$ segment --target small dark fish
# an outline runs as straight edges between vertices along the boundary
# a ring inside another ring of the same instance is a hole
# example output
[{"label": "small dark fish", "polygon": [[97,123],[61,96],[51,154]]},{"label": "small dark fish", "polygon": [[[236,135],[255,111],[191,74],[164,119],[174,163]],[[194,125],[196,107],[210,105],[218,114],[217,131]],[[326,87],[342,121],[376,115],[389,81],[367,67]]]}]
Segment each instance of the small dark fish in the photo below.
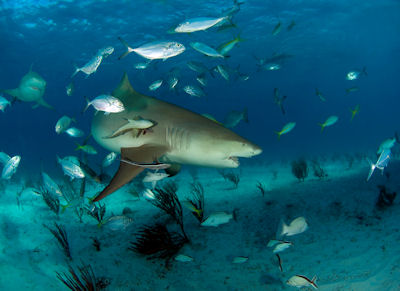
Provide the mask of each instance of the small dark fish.
[{"label": "small dark fish", "polygon": [[280,254],[276,254],[276,256],[278,260],[279,268],[281,272],[283,272],[282,263],[281,259],[279,255]]},{"label": "small dark fish", "polygon": [[158,163],[160,162],[152,163],[137,163],[129,160],[123,159],[121,159],[121,163],[122,162],[132,165],[145,168],[148,169],[158,170],[162,169],[166,169],[170,167],[171,165],[172,164]]},{"label": "small dark fish", "polygon": [[288,24],[287,30],[290,31],[291,31],[296,24],[294,20],[293,19],[289,25]]},{"label": "small dark fish", "polygon": [[284,116],[286,112],[285,111],[283,104],[284,101],[286,100],[287,96],[284,96],[280,97],[279,89],[278,88],[274,88],[274,103],[278,105],[278,106],[281,110],[281,111]]}]

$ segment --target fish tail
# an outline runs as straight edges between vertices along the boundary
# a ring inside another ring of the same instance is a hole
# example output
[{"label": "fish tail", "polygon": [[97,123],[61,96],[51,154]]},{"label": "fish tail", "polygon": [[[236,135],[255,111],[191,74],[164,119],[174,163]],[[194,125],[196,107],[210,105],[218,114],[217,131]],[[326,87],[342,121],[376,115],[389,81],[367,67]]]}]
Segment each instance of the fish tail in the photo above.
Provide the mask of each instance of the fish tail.
[{"label": "fish tail", "polygon": [[61,214],[64,213],[69,206],[68,202],[67,204],[63,205],[59,205],[61,206]]},{"label": "fish tail", "polygon": [[325,124],[318,123],[319,126],[321,126],[321,133],[322,133],[325,127]]},{"label": "fish tail", "polygon": [[314,289],[318,289],[318,286],[316,285],[317,277],[315,274],[310,283]]},{"label": "fish tail", "polygon": [[120,41],[126,48],[127,49],[126,52],[121,55],[118,59],[120,60],[125,57],[133,51],[133,49],[129,46],[127,42],[120,37],[117,38],[120,40]]},{"label": "fish tail", "polygon": [[87,104],[84,109],[83,108],[82,114],[88,109],[91,104],[90,100],[85,96],[84,95],[85,101],[86,99]]},{"label": "fish tail", "polygon": [[362,70],[362,72],[365,76],[369,76],[368,75],[365,65]]},{"label": "fish tail", "polygon": [[82,68],[76,67],[78,66],[74,64],[74,66],[75,70],[71,76],[72,79],[81,69]]},{"label": "fish tail", "polygon": [[75,151],[77,151],[81,149],[82,149],[83,146],[78,143],[76,143],[77,147],[76,146]]},{"label": "fish tail", "polygon": [[280,140],[280,139],[282,132],[276,132],[278,131],[275,132],[277,135],[278,140]]},{"label": "fish tail", "polygon": [[282,218],[281,220],[278,227],[277,234],[277,238],[281,238],[281,237],[285,236],[285,235],[287,232],[287,227],[288,227],[283,220]]}]

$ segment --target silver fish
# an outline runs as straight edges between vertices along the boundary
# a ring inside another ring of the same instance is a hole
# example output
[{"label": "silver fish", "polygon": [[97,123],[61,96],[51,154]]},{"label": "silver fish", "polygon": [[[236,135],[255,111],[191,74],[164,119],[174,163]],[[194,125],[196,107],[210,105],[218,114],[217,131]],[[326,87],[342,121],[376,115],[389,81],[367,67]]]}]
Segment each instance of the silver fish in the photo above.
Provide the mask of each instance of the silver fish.
[{"label": "silver fish", "polygon": [[190,262],[194,260],[193,258],[187,255],[181,254],[178,255],[173,259],[180,262]]},{"label": "silver fish", "polygon": [[42,172],[42,178],[45,189],[52,194],[62,197],[63,195],[63,194],[57,183],[46,173],[44,172]]},{"label": "silver fish", "polygon": [[101,95],[90,101],[87,98],[87,104],[84,110],[85,111],[87,110],[90,105],[91,105],[98,111],[103,111],[105,115],[107,115],[111,113],[117,113],[121,112],[125,110],[125,108],[123,104],[119,99],[114,97],[110,95]]},{"label": "silver fish", "polygon": [[233,214],[229,214],[225,212],[215,212],[206,218],[201,224],[201,226],[207,226],[218,227],[219,225],[227,223],[233,218]]},{"label": "silver fish", "polygon": [[72,82],[70,83],[66,86],[66,93],[68,96],[72,96],[74,92],[74,83]]},{"label": "silver fish", "polygon": [[203,64],[199,62],[193,61],[189,61],[188,63],[187,61],[187,66],[192,70],[200,74],[204,74],[210,71],[209,70],[204,64]]},{"label": "silver fish", "polygon": [[64,115],[58,120],[55,126],[55,130],[57,134],[63,133],[63,132],[67,130],[72,122],[76,120]]},{"label": "silver fish", "polygon": [[11,158],[10,158],[5,165],[2,172],[2,179],[9,180],[16,172],[20,162],[21,158],[20,156],[15,156]]},{"label": "silver fish", "polygon": [[118,155],[114,152],[109,153],[103,160],[102,165],[103,168],[110,166],[115,160],[117,156]]},{"label": "silver fish", "polygon": [[79,166],[72,162],[68,160],[62,159],[58,157],[57,158],[57,159],[62,168],[63,171],[65,175],[69,176],[72,181],[74,178],[78,178],[80,179],[85,177],[85,175],[83,171]]},{"label": "silver fish", "polygon": [[163,82],[162,78],[161,80],[157,80],[152,83],[149,85],[149,89],[150,91],[154,91],[158,89],[163,83]]},{"label": "silver fish", "polygon": [[192,96],[198,97],[202,97],[206,95],[205,94],[203,90],[201,88],[194,85],[187,85],[183,87],[183,90],[188,94]]},{"label": "silver fish", "polygon": [[110,46],[107,46],[109,47],[105,47],[100,49],[99,50],[97,54],[98,55],[100,55],[104,57],[108,57],[110,55],[114,52],[114,47]]},{"label": "silver fish", "polygon": [[127,216],[123,215],[119,215],[117,216],[113,216],[107,219],[104,223],[104,227],[113,231],[117,231],[124,230],[128,227],[133,223],[133,219]]},{"label": "silver fish", "polygon": [[78,138],[84,136],[84,132],[81,130],[77,128],[73,127],[66,129],[65,131],[69,136]]},{"label": "silver fish", "polygon": [[181,33],[188,33],[205,30],[214,26],[222,22],[228,18],[228,16],[224,16],[224,17],[217,18],[203,17],[188,19],[181,23],[174,29],[170,32]]},{"label": "silver fish", "polygon": [[229,81],[229,75],[228,71],[226,67],[222,65],[217,65],[215,69],[225,80]]},{"label": "silver fish", "polygon": [[185,47],[181,44],[176,42],[168,41],[157,41],[145,44],[139,47],[135,48],[130,47],[123,39],[119,37],[119,39],[122,43],[127,49],[125,53],[118,58],[121,59],[129,54],[129,53],[134,52],[145,58],[152,60],[155,59],[167,59],[179,55],[185,51]]},{"label": "silver fish", "polygon": [[2,96],[0,96],[0,111],[4,112],[4,111],[7,106],[11,106],[11,102],[7,100],[7,99]]},{"label": "silver fish", "polygon": [[201,74],[197,76],[196,79],[202,86],[206,87],[208,83],[206,78],[205,75],[206,74]]},{"label": "silver fish", "polygon": [[86,74],[87,76],[87,77],[96,72],[98,68],[103,60],[103,56],[101,55],[95,55],[94,57],[87,62],[84,66],[80,67],[75,66],[75,70],[71,77],[72,79],[78,72],[82,72]]},{"label": "silver fish", "polygon": [[197,51],[205,55],[212,57],[217,57],[224,58],[226,57],[218,52],[218,51],[211,47],[203,43],[197,42],[193,42],[189,44],[191,45],[190,46]]}]

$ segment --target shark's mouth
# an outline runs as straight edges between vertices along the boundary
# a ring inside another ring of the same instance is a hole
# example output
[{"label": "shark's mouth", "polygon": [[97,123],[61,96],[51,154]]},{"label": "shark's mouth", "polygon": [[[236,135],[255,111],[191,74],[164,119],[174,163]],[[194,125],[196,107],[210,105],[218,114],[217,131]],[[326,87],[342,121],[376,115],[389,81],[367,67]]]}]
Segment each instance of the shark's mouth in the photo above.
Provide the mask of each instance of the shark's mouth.
[{"label": "shark's mouth", "polygon": [[233,162],[239,166],[240,162],[239,164],[239,160],[238,157],[234,156],[231,156],[227,159],[234,161]]}]

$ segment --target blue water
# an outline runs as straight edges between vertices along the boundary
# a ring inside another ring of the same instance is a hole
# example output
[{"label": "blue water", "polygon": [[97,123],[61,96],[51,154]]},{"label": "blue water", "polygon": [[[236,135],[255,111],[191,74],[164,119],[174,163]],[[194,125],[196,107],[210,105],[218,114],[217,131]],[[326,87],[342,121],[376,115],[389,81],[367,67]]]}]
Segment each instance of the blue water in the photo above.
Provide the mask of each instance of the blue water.
[{"label": "blue water", "polygon": [[[233,20],[237,27],[220,32],[215,28],[189,34],[167,34],[168,29],[189,18],[208,16],[218,17],[234,4],[230,1],[137,0],[133,1],[37,1],[5,0],[0,2],[0,89],[16,88],[22,76],[28,72],[31,65],[48,82],[44,98],[55,110],[44,108],[31,109],[33,104],[17,102],[0,114],[1,150],[11,155],[21,155],[22,160],[16,177],[26,174],[39,177],[40,168],[62,177],[62,171],[56,163],[56,155],[63,156],[74,154],[77,140],[63,134],[57,135],[54,130],[55,122],[63,115],[75,117],[79,123],[75,125],[89,134],[93,109],[80,113],[86,104],[84,97],[91,99],[101,94],[111,93],[118,84],[124,72],[127,72],[133,87],[139,92],[165,100],[199,113],[208,113],[221,120],[232,110],[248,109],[249,123],[242,122],[233,130],[262,147],[263,155],[253,157],[251,161],[277,161],[296,157],[323,154],[368,152],[375,151],[381,142],[400,130],[399,99],[400,52],[400,2],[394,0],[370,1],[294,1],[244,1]],[[133,52],[121,61],[117,58],[126,50],[117,38],[122,37],[133,47],[155,40],[174,40],[184,44],[187,50],[182,54],[164,61],[154,61],[154,65],[145,70],[136,70],[133,65],[146,60]],[[186,66],[186,61],[202,61],[208,68],[222,63],[231,68],[239,68],[240,72],[251,76],[247,81],[234,80],[226,81],[215,72],[215,78],[207,76],[206,96],[201,98],[192,97],[181,91],[184,84],[197,84],[196,74]],[[81,73],[74,77],[75,93],[71,96],[66,96],[65,87],[70,83],[75,64],[83,66],[101,47],[114,46],[115,52],[103,61],[96,73],[87,78]],[[215,47],[240,35],[244,39],[229,53],[230,57],[224,60],[206,57],[191,49],[189,42],[199,41]],[[179,94],[169,90],[165,83],[158,91],[150,92],[147,87],[155,80],[163,78],[172,67],[180,67]],[[258,71],[256,58],[268,58],[281,53],[291,55],[277,71]],[[285,102],[286,116],[273,102],[273,88],[279,88],[281,93],[288,96]],[[298,123],[293,131],[278,140],[274,132],[290,121]],[[339,121],[321,133],[318,125],[331,115],[338,115]],[[369,74],[353,81],[345,80],[349,71],[364,68]],[[89,159],[94,168],[108,152],[90,141],[99,151],[98,155]],[[350,110],[358,104],[361,109],[352,122]],[[316,87],[323,93],[327,101],[323,103],[315,94]],[[279,21],[282,26],[280,33],[272,36],[272,30]],[[347,94],[345,88],[358,86],[359,91]],[[293,20],[296,24],[291,31],[286,28]]]}]

